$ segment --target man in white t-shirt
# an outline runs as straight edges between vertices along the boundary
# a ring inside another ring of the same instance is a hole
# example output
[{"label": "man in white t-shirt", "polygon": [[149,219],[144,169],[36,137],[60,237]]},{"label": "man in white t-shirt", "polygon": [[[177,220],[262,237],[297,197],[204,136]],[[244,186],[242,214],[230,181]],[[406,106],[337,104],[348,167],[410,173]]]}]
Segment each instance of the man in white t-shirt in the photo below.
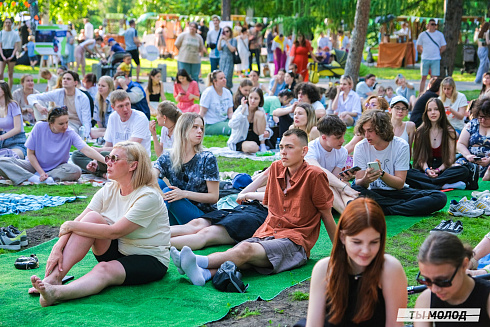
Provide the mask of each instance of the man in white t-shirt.
[{"label": "man in white t-shirt", "polygon": [[356,198],[359,193],[351,188],[348,182],[351,177],[348,173],[339,178],[339,174],[344,166],[345,167],[348,154],[346,149],[342,146],[346,129],[345,123],[336,115],[328,115],[321,118],[317,124],[317,128],[320,133],[320,137],[308,143],[308,152],[304,158],[309,164],[321,167],[328,176],[329,184],[334,196],[333,208],[341,214],[348,202]]},{"label": "man in white t-shirt", "polygon": [[88,18],[84,18],[83,20],[85,33],[86,39],[86,40],[90,39],[94,39],[94,28],[92,24],[90,23]]},{"label": "man in white t-shirt", "polygon": [[429,19],[428,30],[421,33],[417,41],[417,51],[422,54],[421,57],[421,72],[420,95],[425,91],[425,83],[430,69],[431,73],[431,77],[440,76],[440,65],[441,55],[446,49],[446,42],[443,34],[437,30],[437,25],[435,19]]},{"label": "man in white t-shirt", "polygon": [[[103,148],[94,148],[103,155],[108,155],[113,148],[113,145],[123,141],[131,141],[139,143],[146,149],[148,154],[151,156],[151,136],[149,128],[149,122],[145,115],[141,112],[131,108],[131,102],[128,93],[122,90],[116,90],[112,92],[110,97],[111,105],[114,111],[109,117],[106,131],[104,136],[105,144]],[[106,171],[106,166],[98,165],[95,160],[92,161],[87,157],[78,151],[75,151],[72,156],[72,161],[83,169],[94,173],[99,176],[103,176]]]},{"label": "man in white t-shirt", "polygon": [[352,187],[363,195],[374,199],[381,207],[385,215],[418,216],[425,216],[441,209],[446,205],[447,199],[446,195],[440,191],[428,190],[417,190],[409,188],[405,182],[410,160],[410,153],[408,144],[405,140],[394,136],[393,128],[389,115],[383,111],[371,109],[365,112],[358,121],[356,127],[356,132],[366,137],[356,145],[354,152],[354,165],[362,169],[356,173],[355,185]]}]

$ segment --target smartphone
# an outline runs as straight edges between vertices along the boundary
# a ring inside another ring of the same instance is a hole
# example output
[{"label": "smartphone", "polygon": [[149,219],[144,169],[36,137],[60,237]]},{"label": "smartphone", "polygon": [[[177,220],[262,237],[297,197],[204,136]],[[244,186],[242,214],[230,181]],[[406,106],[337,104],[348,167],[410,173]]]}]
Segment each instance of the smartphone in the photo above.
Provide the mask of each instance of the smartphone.
[{"label": "smartphone", "polygon": [[65,283],[74,279],[74,276],[70,276],[69,275],[65,276],[62,280],[62,284],[66,284]]},{"label": "smartphone", "polygon": [[351,168],[340,172],[339,175],[342,175],[347,172],[351,174],[352,175],[356,173],[356,172],[361,170],[361,168],[357,166],[355,166]]},{"label": "smartphone", "polygon": [[482,159],[482,157],[476,156],[472,159],[474,159],[474,161],[481,161]]},{"label": "smartphone", "polygon": [[377,162],[369,162],[368,164],[368,168],[371,168],[375,170],[376,171],[381,169],[380,166],[381,165]]}]

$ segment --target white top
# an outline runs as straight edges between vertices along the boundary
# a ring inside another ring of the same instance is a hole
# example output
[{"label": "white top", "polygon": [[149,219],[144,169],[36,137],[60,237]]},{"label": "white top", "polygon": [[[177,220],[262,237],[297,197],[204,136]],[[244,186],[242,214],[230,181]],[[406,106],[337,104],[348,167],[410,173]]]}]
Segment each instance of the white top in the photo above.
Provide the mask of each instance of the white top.
[{"label": "white top", "polygon": [[55,89],[58,80],[58,76],[57,76],[54,74],[53,73],[51,79],[47,80],[48,91],[53,91],[51,90]]},{"label": "white top", "polygon": [[87,39],[78,45],[83,48],[86,46],[91,51],[93,51],[94,48],[96,43],[94,38],[87,38]]},{"label": "white top", "polygon": [[343,112],[357,112],[359,117],[362,113],[361,105],[361,101],[359,96],[355,91],[351,90],[350,91],[346,100],[344,102],[344,91],[341,91],[339,96],[338,101],[337,111],[339,114]]},{"label": "white top", "polygon": [[94,37],[94,29],[93,25],[89,22],[87,22],[84,26],[85,33],[86,39],[93,39]]},{"label": "white top", "polygon": [[200,105],[208,109],[204,117],[205,124],[213,124],[224,121],[228,118],[228,109],[233,107],[233,101],[231,93],[227,88],[223,88],[223,92],[221,96],[217,94],[214,86],[210,86],[202,93],[200,101]]},{"label": "white top", "polygon": [[[429,31],[425,31],[420,34],[417,42],[417,46],[420,45],[424,48],[421,56],[422,59],[427,60],[441,60],[440,49],[441,47],[446,45],[446,41],[443,34],[439,31],[436,30],[435,32],[431,33]],[[438,46],[429,38],[428,33],[432,39],[438,44]]]},{"label": "white top", "polygon": [[[460,107],[462,107],[467,106],[468,102],[466,97],[463,93],[457,92],[458,94],[455,102],[451,104],[451,99],[446,97],[446,101],[442,104],[444,104],[444,107],[450,107],[457,112]],[[447,117],[452,126],[456,129],[460,131],[463,130],[465,124],[463,119],[458,119],[451,113],[446,116]]]},{"label": "white top", "polygon": [[170,229],[168,213],[161,195],[154,188],[147,186],[140,187],[129,194],[125,196],[121,195],[117,183],[112,182],[108,183],[94,195],[88,207],[90,209],[101,214],[109,225],[113,225],[123,217],[136,224],[142,227],[118,239],[118,251],[125,255],[149,255],[155,257],[164,265],[168,267],[169,263],[170,233]]},{"label": "white top", "polygon": [[219,51],[217,50],[218,40],[220,35],[221,37],[221,33],[219,33],[219,31],[221,28],[217,30],[216,31],[213,27],[212,29],[209,29],[206,39],[206,43],[208,46],[212,43],[216,44],[216,48],[214,49],[210,49],[209,56],[211,58],[219,58]]},{"label": "white top", "polygon": [[329,38],[325,36],[325,37],[319,39],[318,42],[318,47],[322,48],[322,49],[326,46],[328,46],[330,50],[331,48],[332,50],[332,44],[329,39]]},{"label": "white top", "polygon": [[321,109],[325,109],[324,105],[319,101],[317,101],[311,104],[313,108],[315,111]]},{"label": "white top", "polygon": [[305,160],[310,159],[315,159],[319,163],[321,167],[331,172],[337,167],[342,168],[345,166],[348,154],[347,150],[343,146],[339,149],[334,148],[329,152],[323,148],[323,147],[320,143],[320,139],[318,138],[308,143],[308,151],[305,157]]},{"label": "white top", "polygon": [[115,110],[109,117],[107,128],[104,137],[105,141],[113,144],[114,145],[119,142],[128,140],[133,137],[142,139],[141,143],[151,157],[151,134],[149,130],[149,122],[145,114],[140,111],[132,109],[132,113],[130,117],[126,122],[122,122],[118,113]]},{"label": "white top", "polygon": [[[408,171],[409,169],[410,153],[408,143],[402,139],[395,136],[394,138],[384,150],[380,151],[376,150],[373,146],[368,143],[367,139],[364,139],[355,146],[353,162],[354,166],[359,166],[362,170],[366,170],[369,162],[375,162],[377,158],[381,163],[381,169],[390,174],[390,175],[394,175],[396,171]],[[370,184],[369,189],[397,190],[389,186],[388,186],[379,178]],[[408,188],[408,186],[405,182],[404,188]]]},{"label": "white top", "polygon": [[[236,151],[236,144],[239,142],[244,141],[247,137],[249,126],[248,116],[249,114],[248,105],[245,105],[247,109],[242,114],[242,104],[234,112],[232,117],[228,123],[229,126],[232,130],[231,134],[227,143],[228,147],[232,150]],[[264,111],[261,107],[257,109],[264,112],[264,121],[266,116]]]},{"label": "white top", "polygon": [[[75,89],[75,106],[78,117],[80,121],[85,128],[85,137],[88,138],[91,130],[91,114],[90,103],[88,98],[80,89]],[[28,95],[27,98],[28,102],[34,106],[36,104],[44,105],[44,103],[54,102],[56,107],[60,107],[65,105],[65,88],[61,88],[48,92]]]},{"label": "white top", "polygon": [[9,31],[2,30],[1,32],[0,30],[0,42],[3,50],[4,49],[14,49],[15,43],[20,42],[21,42],[20,36],[17,32],[13,30]]},{"label": "white top", "polygon": [[162,125],[161,132],[161,137],[160,141],[162,145],[164,150],[169,149],[171,149],[173,146],[174,138],[174,134],[171,136],[168,135],[168,131],[167,127],[163,126]]}]

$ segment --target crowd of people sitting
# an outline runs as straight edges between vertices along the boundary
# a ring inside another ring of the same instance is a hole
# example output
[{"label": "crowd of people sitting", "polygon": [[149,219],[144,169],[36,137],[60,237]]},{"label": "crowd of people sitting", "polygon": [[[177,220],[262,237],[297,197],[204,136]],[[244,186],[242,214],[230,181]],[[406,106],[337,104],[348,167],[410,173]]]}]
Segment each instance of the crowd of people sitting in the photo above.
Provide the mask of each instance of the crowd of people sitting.
[{"label": "crowd of people sitting", "polygon": [[[401,74],[396,77],[397,92],[375,89],[376,76],[369,74],[356,87],[351,77],[343,75],[339,84],[324,92],[297,73],[296,59],[288,68],[278,68],[269,85],[259,84],[259,72],[251,71],[232,96],[228,59],[225,54],[219,61],[220,70],[214,70],[208,75],[206,88],[200,92],[195,63],[181,61],[172,92],[176,103],[166,100],[160,70],[152,70],[147,87],[135,81],[125,69],[118,70],[113,77],[88,74],[81,80],[77,72],[61,69],[57,75],[47,72],[48,89],[41,93],[35,90],[32,75],[22,76],[20,88],[12,93],[9,84],[0,80],[0,175],[16,184],[77,181],[84,171],[109,180],[76,219],[61,226],[60,237],[49,258],[44,280],[33,275],[31,293],[40,293],[42,306],[98,293],[107,286],[140,284],[160,280],[166,273],[171,258],[180,273],[186,275],[194,285],[204,285],[226,261],[233,261],[240,269],[253,268],[261,274],[279,273],[305,265],[319,236],[322,221],[333,245],[332,256],[318,262],[313,271],[308,318],[303,324],[316,326],[326,322],[331,326],[347,321],[395,326],[398,308],[407,307],[406,276],[398,259],[385,254],[386,227],[385,216],[426,216],[444,208],[447,204],[446,189],[477,190],[479,178],[489,179],[490,73],[483,74],[482,96],[469,107],[465,95],[457,91],[453,78],[431,78],[425,92],[416,99],[414,88]],[[490,252],[487,238],[482,241],[474,259],[454,235],[435,233],[426,240],[419,252],[420,282],[430,288],[416,301],[419,307],[440,307],[458,304],[463,292],[471,302],[477,296],[489,297],[490,285],[465,276],[466,269],[474,268],[473,261]],[[279,148],[280,159],[258,174],[237,196],[238,206],[231,210],[218,210],[216,204],[220,198],[220,179],[217,158],[203,147],[204,135],[229,135],[227,145],[230,150],[250,154]],[[61,285],[61,280],[91,247],[98,263],[90,273],[68,285]],[[490,207],[484,195],[474,201],[451,203],[449,213],[455,216],[470,216],[476,205]],[[220,244],[237,244],[229,250],[204,256],[194,254],[193,250]],[[237,45],[226,27],[216,49],[233,52]],[[275,61],[283,63],[283,35],[273,39]],[[197,24],[187,34],[182,34],[182,47],[187,46],[184,38],[196,37]],[[345,133],[353,125],[354,136],[346,145]],[[24,130],[24,123],[35,124],[27,139]],[[103,146],[88,146],[87,139],[100,140]],[[342,215],[337,225],[333,219],[332,208]],[[487,323],[490,307],[478,303],[482,308]],[[152,141],[157,160],[151,164]],[[301,38],[293,48],[307,47]],[[439,289],[452,290],[443,298]],[[478,295],[472,294],[476,284],[480,289]],[[78,149],[70,155],[71,145]],[[157,135],[157,125],[161,127],[161,135]]]}]

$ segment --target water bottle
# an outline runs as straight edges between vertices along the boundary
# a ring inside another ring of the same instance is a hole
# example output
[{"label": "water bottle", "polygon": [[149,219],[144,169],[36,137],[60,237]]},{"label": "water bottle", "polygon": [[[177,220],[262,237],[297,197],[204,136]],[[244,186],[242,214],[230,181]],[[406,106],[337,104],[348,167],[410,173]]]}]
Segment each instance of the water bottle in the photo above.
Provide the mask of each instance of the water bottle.
[{"label": "water bottle", "polygon": [[276,125],[275,121],[273,120],[273,116],[270,114],[269,113],[268,120],[268,126],[271,128],[275,127]]},{"label": "water bottle", "polygon": [[275,146],[276,153],[277,152],[281,151],[280,150],[280,146],[279,148],[280,142],[280,138],[277,138]]},{"label": "water bottle", "polygon": [[85,127],[82,125],[79,129],[79,135],[82,139],[82,140],[86,141],[85,132]]}]

